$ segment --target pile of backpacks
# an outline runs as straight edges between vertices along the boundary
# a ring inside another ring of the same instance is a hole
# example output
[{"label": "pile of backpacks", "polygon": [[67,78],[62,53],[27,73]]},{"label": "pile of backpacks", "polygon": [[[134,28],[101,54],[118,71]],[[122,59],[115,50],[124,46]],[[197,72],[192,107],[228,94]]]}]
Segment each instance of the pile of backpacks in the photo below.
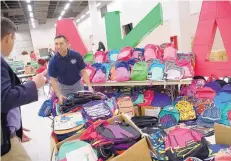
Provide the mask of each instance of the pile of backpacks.
[{"label": "pile of backpacks", "polygon": [[147,45],[143,48],[137,48],[125,47],[120,50],[113,50],[105,52],[101,51],[97,51],[95,54],[91,53],[85,54],[83,58],[87,65],[86,69],[89,75],[90,81],[93,83],[104,83],[108,80],[120,82],[129,81],[129,80],[136,81],[142,81],[149,80],[153,81],[168,80],[180,80],[186,78],[191,78],[194,76],[195,58],[193,53],[177,53],[177,51],[170,42],[169,44],[159,45],[161,46],[150,44]]}]

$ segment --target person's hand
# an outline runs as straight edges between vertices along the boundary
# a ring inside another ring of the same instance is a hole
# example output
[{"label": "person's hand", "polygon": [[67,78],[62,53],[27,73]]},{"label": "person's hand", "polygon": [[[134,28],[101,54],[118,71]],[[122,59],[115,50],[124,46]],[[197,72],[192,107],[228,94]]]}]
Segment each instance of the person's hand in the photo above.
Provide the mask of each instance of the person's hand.
[{"label": "person's hand", "polygon": [[68,98],[66,98],[66,97],[60,94],[60,95],[57,96],[59,100],[59,104],[63,104],[63,101]]},{"label": "person's hand", "polygon": [[94,93],[94,89],[90,86],[89,85],[88,90],[92,93]]},{"label": "person's hand", "polygon": [[37,90],[38,89],[44,86],[46,82],[47,79],[46,78],[44,75],[46,73],[39,73],[41,74],[37,74],[37,75],[33,77],[33,81],[35,82],[36,86]]},{"label": "person's hand", "polygon": [[24,143],[25,142],[29,142],[31,140],[33,140],[25,134],[25,132],[29,132],[31,131],[25,128],[23,128],[22,142]]}]

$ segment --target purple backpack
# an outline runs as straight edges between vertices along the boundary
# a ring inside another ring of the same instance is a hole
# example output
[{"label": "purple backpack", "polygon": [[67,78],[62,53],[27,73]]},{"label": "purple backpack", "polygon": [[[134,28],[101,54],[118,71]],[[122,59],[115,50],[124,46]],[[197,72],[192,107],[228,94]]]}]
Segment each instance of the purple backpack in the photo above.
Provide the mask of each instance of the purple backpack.
[{"label": "purple backpack", "polygon": [[154,96],[154,98],[151,104],[151,106],[164,108],[164,107],[172,104],[172,102],[169,96],[165,93],[160,93],[156,92]]},{"label": "purple backpack", "polygon": [[204,87],[209,87],[212,88],[217,94],[221,89],[221,85],[216,81],[212,81],[207,83],[206,83]]},{"label": "purple backpack", "polygon": [[231,84],[227,84],[225,85],[224,85],[220,91],[221,92],[226,92],[231,94]]},{"label": "purple backpack", "polygon": [[110,108],[106,102],[101,100],[95,100],[97,101],[92,101],[88,103],[83,105],[82,113],[85,118],[87,118],[88,121],[92,121],[94,122],[98,120],[99,119],[105,120],[111,118],[113,115],[111,110],[110,109]]},{"label": "purple backpack", "polygon": [[116,72],[116,81],[118,82],[122,82],[130,80],[130,68],[127,62],[125,61],[120,61],[122,62],[117,62],[115,66]]}]

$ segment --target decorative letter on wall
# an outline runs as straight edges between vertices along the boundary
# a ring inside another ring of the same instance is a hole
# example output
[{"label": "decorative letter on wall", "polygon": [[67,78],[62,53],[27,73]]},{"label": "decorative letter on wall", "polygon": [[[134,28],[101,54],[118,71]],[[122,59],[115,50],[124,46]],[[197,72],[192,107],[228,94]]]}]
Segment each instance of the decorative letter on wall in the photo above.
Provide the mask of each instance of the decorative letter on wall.
[{"label": "decorative letter on wall", "polygon": [[84,55],[87,51],[87,50],[78,32],[76,25],[74,23],[73,19],[64,19],[62,20],[58,20],[56,24],[56,35],[63,35],[67,38],[70,45],[72,49],[78,52],[82,55]]},{"label": "decorative letter on wall", "polygon": [[[231,76],[231,3],[228,1],[203,1],[197,29],[194,42],[193,51],[196,56],[196,75],[208,76],[214,75],[220,77],[227,76]],[[226,52],[228,57],[228,61],[209,61],[209,55],[210,55],[214,39],[217,27],[219,28]]]},{"label": "decorative letter on wall", "polygon": [[[106,13],[105,16],[105,24],[106,28],[107,42],[108,48],[109,50],[116,49],[121,49],[122,47],[129,46],[136,47],[143,37],[147,35],[157,27],[161,24],[163,23],[162,8],[160,3],[159,3],[136,25],[134,29],[133,29],[125,36],[123,40],[121,34],[120,14],[118,11]],[[139,12],[138,9],[137,12]]]}]

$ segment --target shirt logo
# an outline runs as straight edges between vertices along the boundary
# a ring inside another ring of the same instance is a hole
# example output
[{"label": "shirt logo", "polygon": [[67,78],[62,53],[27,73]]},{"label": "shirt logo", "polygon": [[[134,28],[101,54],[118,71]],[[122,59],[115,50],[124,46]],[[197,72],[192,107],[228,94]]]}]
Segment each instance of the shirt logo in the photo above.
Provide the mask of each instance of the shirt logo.
[{"label": "shirt logo", "polygon": [[76,64],[77,60],[75,59],[71,59],[71,61],[69,61],[73,64]]}]

